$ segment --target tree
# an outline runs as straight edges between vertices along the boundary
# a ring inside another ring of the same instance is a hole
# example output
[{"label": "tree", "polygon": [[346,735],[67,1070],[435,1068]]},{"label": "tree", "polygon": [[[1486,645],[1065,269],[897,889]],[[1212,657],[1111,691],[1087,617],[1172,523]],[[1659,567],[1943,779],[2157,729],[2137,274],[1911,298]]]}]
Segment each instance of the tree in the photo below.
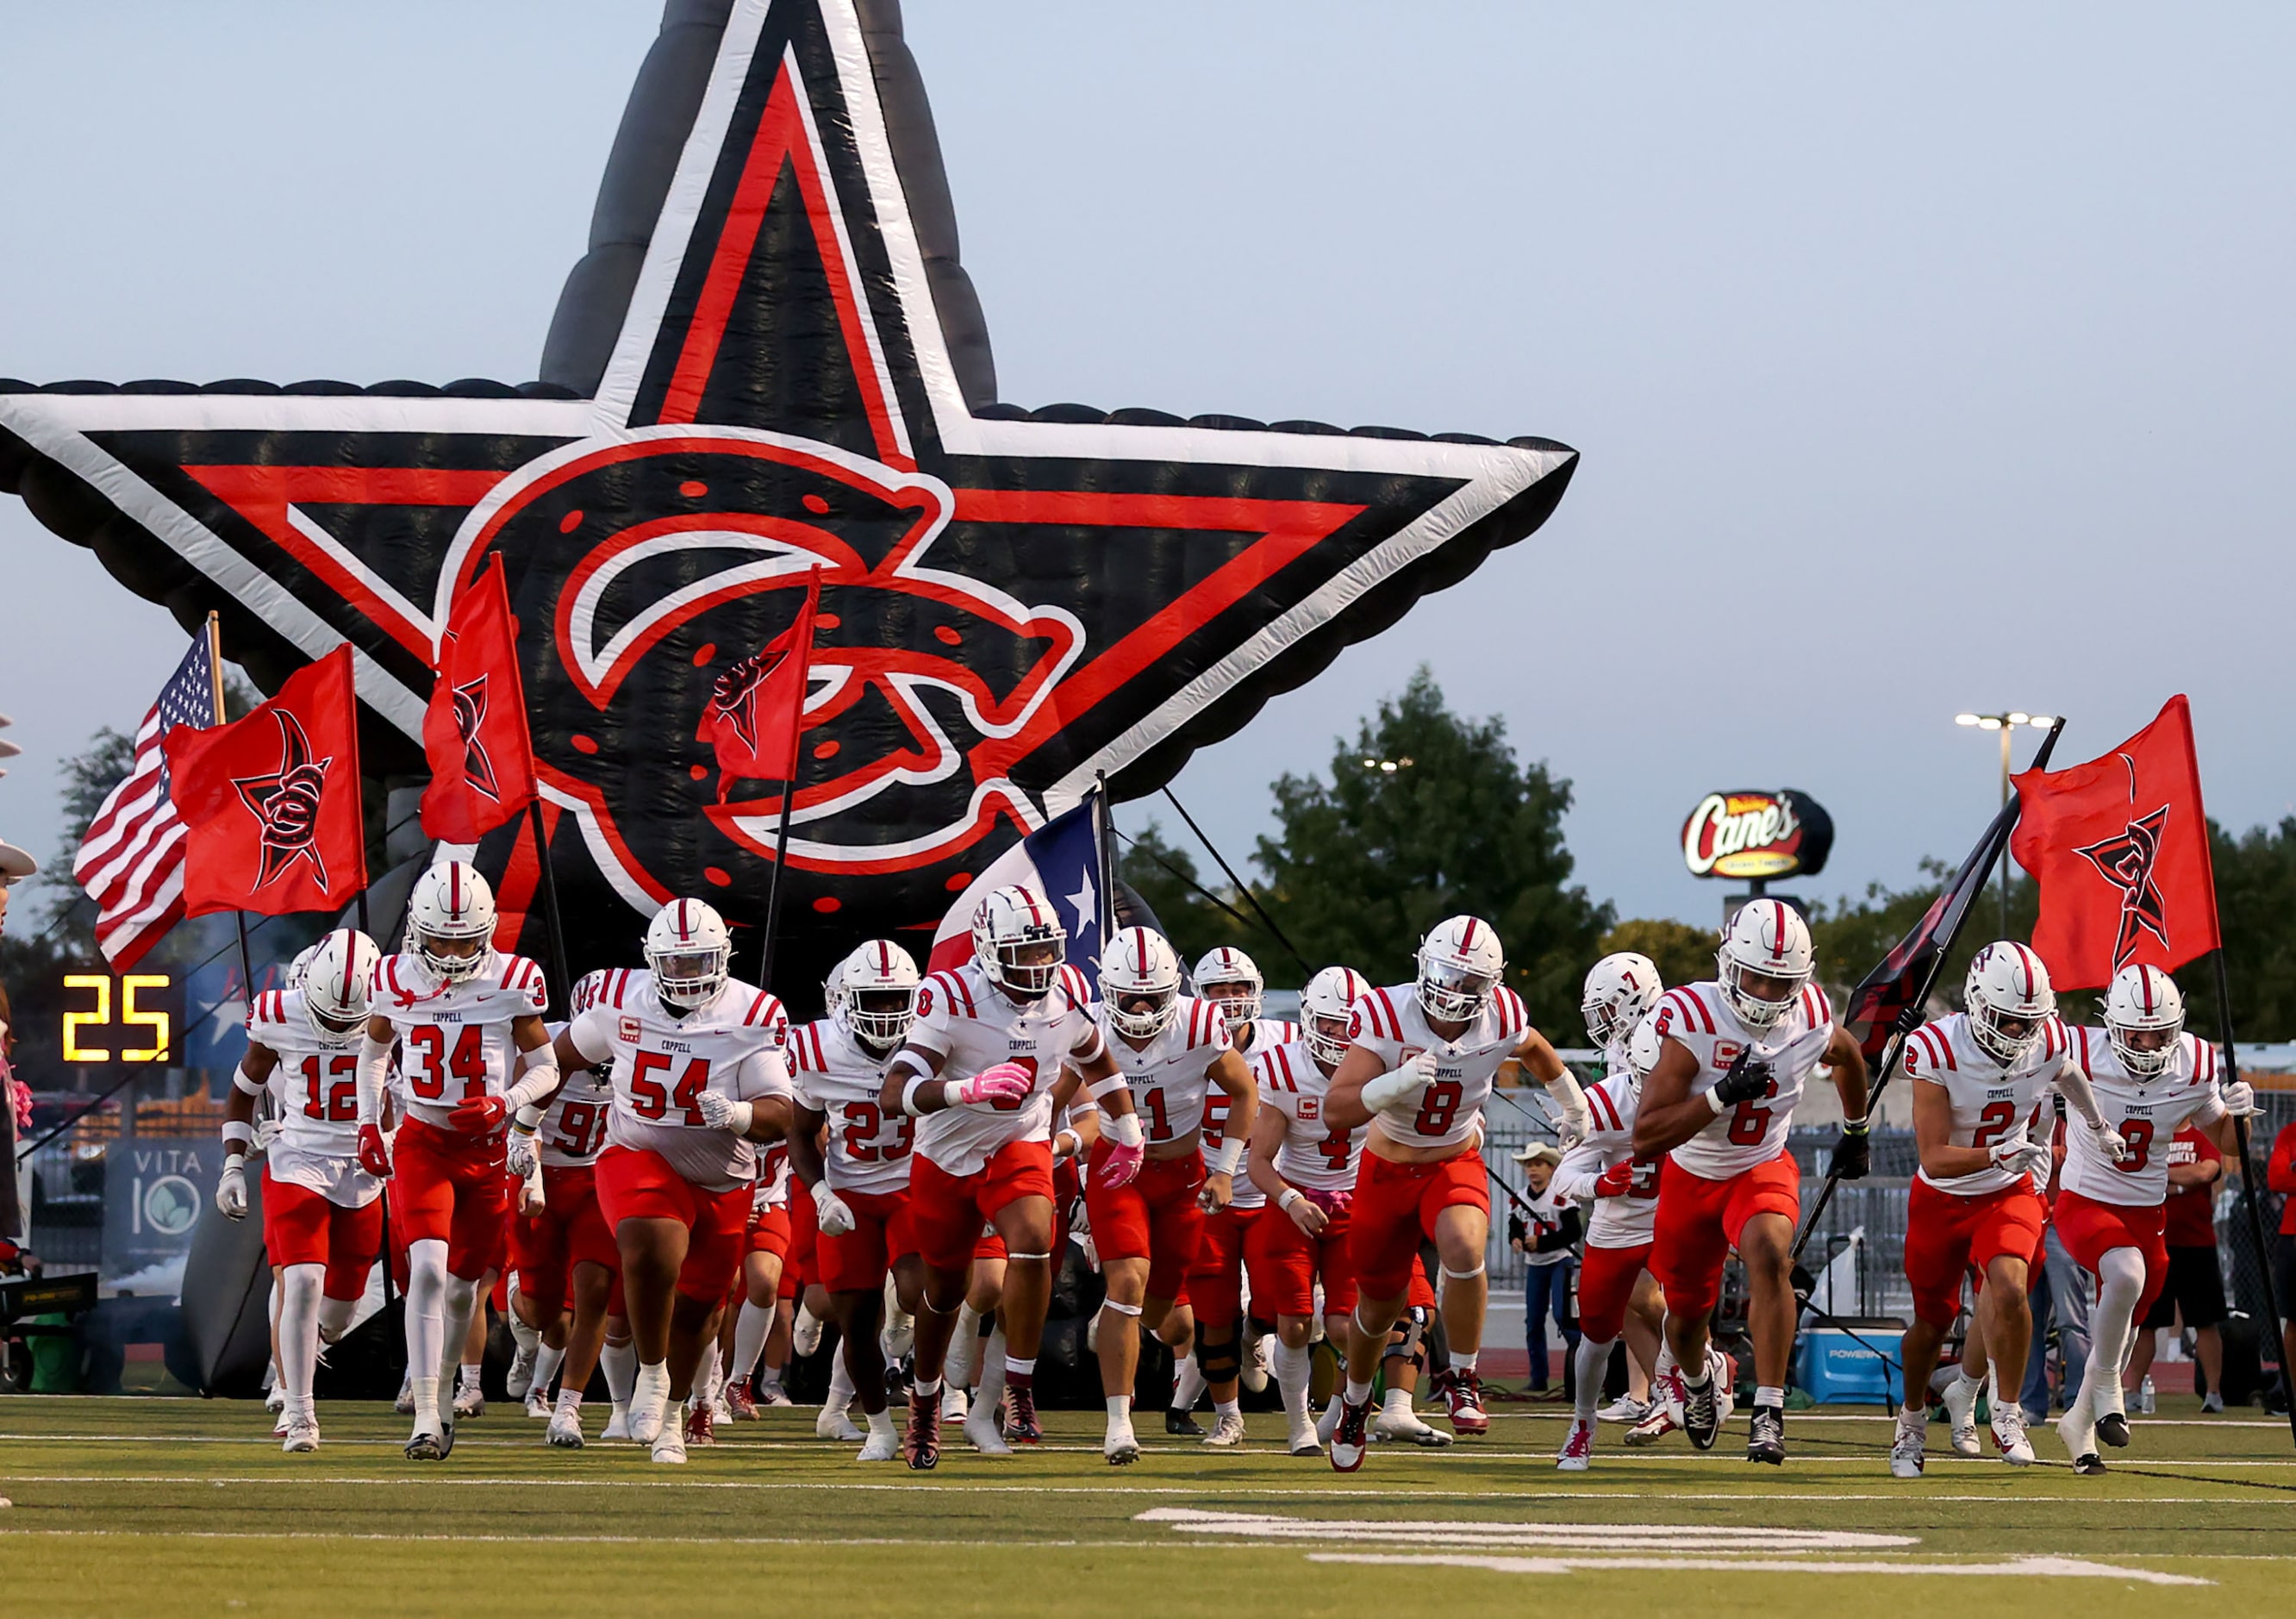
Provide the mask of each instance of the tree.
[{"label": "tree", "polygon": [[1717,933],[1677,920],[1636,918],[1619,922],[1596,942],[1599,955],[1629,950],[1647,956],[1659,969],[1662,980],[1669,988],[1710,978],[1714,974],[1717,947]]},{"label": "tree", "polygon": [[[2258,826],[2236,836],[2212,821],[2209,828],[2236,1037],[2243,1042],[2296,1040],[2296,816],[2272,827]],[[2219,1030],[2214,964],[2204,957],[2176,975],[2187,1000],[2187,1028],[2205,1038],[2215,1039]]]},{"label": "tree", "polygon": [[1142,834],[1126,842],[1119,864],[1119,876],[1150,907],[1185,967],[1216,945],[1234,944],[1253,953],[1264,971],[1279,982],[1284,975],[1281,968],[1263,957],[1258,936],[1250,937],[1208,897],[1193,856],[1167,843],[1158,823],[1151,822]]},{"label": "tree", "polygon": [[1611,914],[1568,881],[1574,866],[1562,837],[1562,818],[1571,802],[1570,783],[1551,777],[1544,764],[1519,765],[1500,719],[1470,721],[1452,712],[1424,667],[1400,694],[1360,725],[1355,743],[1335,748],[1330,780],[1286,775],[1274,785],[1280,835],[1259,840],[1254,861],[1267,879],[1262,900],[1292,942],[1316,964],[1345,963],[1380,982],[1409,977],[1417,942],[1432,925],[1451,915],[1472,914],[1489,921],[1509,949],[1508,977],[1542,1027],[1566,1031],[1577,1027],[1580,980]]}]

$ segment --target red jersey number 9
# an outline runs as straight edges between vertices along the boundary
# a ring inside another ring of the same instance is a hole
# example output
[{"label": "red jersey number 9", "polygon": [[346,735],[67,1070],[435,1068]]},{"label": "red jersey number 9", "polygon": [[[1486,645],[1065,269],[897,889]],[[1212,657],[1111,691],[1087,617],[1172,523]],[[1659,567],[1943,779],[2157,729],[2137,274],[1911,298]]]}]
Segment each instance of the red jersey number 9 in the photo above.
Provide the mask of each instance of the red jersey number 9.
[{"label": "red jersey number 9", "polygon": [[2152,1122],[2145,1120],[2128,1120],[2120,1125],[2118,1132],[2129,1149],[2128,1156],[2114,1167],[2124,1172],[2135,1173],[2143,1171],[2148,1165],[2150,1146],[2153,1138],[2155,1127]]}]

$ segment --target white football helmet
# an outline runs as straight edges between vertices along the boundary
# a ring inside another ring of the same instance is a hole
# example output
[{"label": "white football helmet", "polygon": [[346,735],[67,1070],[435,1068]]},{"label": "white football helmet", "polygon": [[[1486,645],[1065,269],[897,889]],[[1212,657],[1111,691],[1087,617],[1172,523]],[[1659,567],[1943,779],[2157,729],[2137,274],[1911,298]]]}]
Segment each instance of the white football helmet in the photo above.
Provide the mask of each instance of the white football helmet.
[{"label": "white football helmet", "polygon": [[600,1004],[609,974],[608,969],[597,968],[587,972],[576,981],[570,992],[570,1016],[577,1016]]},{"label": "white football helmet", "polygon": [[882,939],[864,942],[833,970],[824,986],[827,1010],[864,1046],[882,1053],[902,1043],[914,1022],[921,979],[914,960],[899,945]]},{"label": "white football helmet", "polygon": [[1638,1081],[1646,1076],[1655,1065],[1661,1053],[1664,1041],[1657,1028],[1655,1019],[1646,1016],[1636,1023],[1627,1040],[1626,1060]]},{"label": "white football helmet", "polygon": [[332,931],[298,959],[301,968],[301,987],[306,1016],[321,1042],[332,1046],[346,1045],[361,1035],[369,1017],[373,979],[381,954],[372,940],[354,928]]},{"label": "white football helmet", "polygon": [[[1723,997],[1743,1027],[1758,1034],[1775,1026],[1791,1013],[1795,1000],[1814,975],[1814,951],[1807,924],[1792,908],[1774,898],[1751,900],[1730,921],[1718,953],[1718,975]],[[1744,985],[1746,975],[1760,976],[1784,987],[1783,994],[1755,996]]]},{"label": "white football helmet", "polygon": [[1600,959],[1587,974],[1582,993],[1582,1015],[1590,1043],[1599,1050],[1606,1050],[1627,1035],[1654,1008],[1664,988],[1655,964],[1644,955],[1626,951],[1613,953]]},{"label": "white football helmet", "polygon": [[[472,865],[458,859],[435,864],[416,879],[409,901],[407,933],[409,949],[443,985],[460,983],[479,975],[487,962],[496,922],[496,908],[489,884]],[[466,945],[475,940],[477,949],[453,953],[440,949],[446,945]]]},{"label": "white football helmet", "polygon": [[1250,1025],[1262,1015],[1265,978],[1251,958],[1242,950],[1224,946],[1210,950],[1195,964],[1193,974],[1197,995],[1219,1006],[1231,1034]]},{"label": "white football helmet", "polygon": [[[1029,888],[1018,884],[995,890],[982,900],[973,914],[972,931],[976,961],[989,982],[1013,998],[1025,1000],[1041,998],[1054,986],[1065,958],[1066,931],[1048,903]],[[1051,952],[1041,960],[1022,961],[1022,954],[1043,955],[1047,945]]]},{"label": "white football helmet", "polygon": [[1429,1016],[1440,1021],[1464,1022],[1475,1018],[1500,982],[1505,968],[1504,950],[1489,925],[1474,916],[1460,916],[1441,922],[1427,934],[1418,952],[1417,999]]},{"label": "white football helmet", "polygon": [[663,906],[648,927],[643,949],[659,997],[666,1006],[692,1009],[706,1006],[720,993],[730,974],[731,936],[720,915],[705,901],[680,898]]},{"label": "white football helmet", "polygon": [[[1119,931],[1102,957],[1098,983],[1110,1025],[1119,1033],[1136,1040],[1152,1038],[1169,1027],[1177,1015],[1182,976],[1177,956],[1164,936],[1150,929],[1135,926]],[[1149,1004],[1144,1008],[1136,1004],[1144,999]]]},{"label": "white football helmet", "polygon": [[1985,946],[1973,957],[1964,982],[1964,1000],[1971,1034],[1980,1047],[2005,1067],[2013,1067],[2030,1051],[2055,1011],[2055,1000],[2046,965],[2028,946],[2005,940]]},{"label": "white football helmet", "polygon": [[1335,1068],[1349,1048],[1348,1034],[1354,1003],[1370,990],[1362,976],[1344,966],[1331,966],[1318,972],[1308,981],[1300,996],[1300,1033],[1313,1057],[1326,1068]]},{"label": "white football helmet", "polygon": [[287,988],[299,990],[304,984],[308,966],[320,946],[316,942],[302,949],[292,958],[286,974]]},{"label": "white football helmet", "polygon": [[[2121,968],[2112,982],[2106,999],[2104,1016],[2109,1041],[2128,1074],[2146,1079],[2165,1071],[2177,1053],[2186,1014],[2181,992],[2169,974],[2154,966],[2133,965]],[[2157,1044],[2135,1045],[2135,1037],[2160,1035]]]}]

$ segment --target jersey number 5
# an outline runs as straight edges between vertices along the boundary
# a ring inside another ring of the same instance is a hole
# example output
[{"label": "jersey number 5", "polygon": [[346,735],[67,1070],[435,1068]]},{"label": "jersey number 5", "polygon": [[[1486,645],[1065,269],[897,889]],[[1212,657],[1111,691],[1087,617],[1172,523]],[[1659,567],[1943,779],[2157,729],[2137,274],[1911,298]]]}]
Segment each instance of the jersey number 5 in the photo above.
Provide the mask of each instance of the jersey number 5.
[{"label": "jersey number 5", "polygon": [[642,1050],[634,1056],[629,1087],[633,1109],[640,1118],[657,1121],[665,1119],[673,1105],[683,1114],[678,1122],[699,1129],[706,1122],[698,1105],[698,1097],[708,1083],[710,1064],[707,1058],[693,1058],[672,1089],[653,1076],[668,1073],[672,1065],[671,1057],[660,1052]]}]

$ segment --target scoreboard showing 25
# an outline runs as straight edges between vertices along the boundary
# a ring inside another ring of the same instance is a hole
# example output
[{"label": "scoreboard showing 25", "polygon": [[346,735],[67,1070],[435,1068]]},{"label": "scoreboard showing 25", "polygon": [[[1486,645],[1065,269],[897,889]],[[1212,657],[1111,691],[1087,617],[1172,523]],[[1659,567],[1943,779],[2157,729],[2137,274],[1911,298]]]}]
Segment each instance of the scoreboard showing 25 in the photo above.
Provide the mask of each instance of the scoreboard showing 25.
[{"label": "scoreboard showing 25", "polygon": [[82,1067],[121,1064],[168,1066],[177,1063],[184,1003],[181,986],[171,974],[162,973],[115,974],[85,972],[64,974],[61,1054],[64,1063]]}]

